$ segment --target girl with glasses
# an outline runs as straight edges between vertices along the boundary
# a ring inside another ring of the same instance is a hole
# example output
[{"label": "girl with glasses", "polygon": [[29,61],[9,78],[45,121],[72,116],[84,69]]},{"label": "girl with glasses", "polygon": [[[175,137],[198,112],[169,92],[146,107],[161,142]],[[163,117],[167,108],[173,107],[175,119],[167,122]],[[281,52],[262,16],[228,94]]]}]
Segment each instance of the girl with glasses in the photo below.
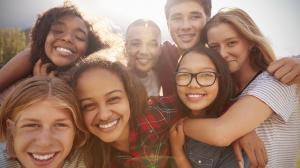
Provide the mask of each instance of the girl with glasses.
[{"label": "girl with glasses", "polygon": [[[192,49],[183,54],[178,64],[175,77],[177,92],[179,110],[185,113],[190,118],[214,118],[221,115],[224,107],[232,96],[233,94],[233,85],[229,70],[225,62],[219,54],[210,49],[200,46]],[[192,167],[196,168],[209,167],[225,167],[230,168],[239,167],[234,154],[233,150],[231,146],[225,147],[219,147],[197,141],[185,136],[183,131],[182,120],[181,120],[170,129],[170,142],[173,156],[174,156],[177,167]]]}]

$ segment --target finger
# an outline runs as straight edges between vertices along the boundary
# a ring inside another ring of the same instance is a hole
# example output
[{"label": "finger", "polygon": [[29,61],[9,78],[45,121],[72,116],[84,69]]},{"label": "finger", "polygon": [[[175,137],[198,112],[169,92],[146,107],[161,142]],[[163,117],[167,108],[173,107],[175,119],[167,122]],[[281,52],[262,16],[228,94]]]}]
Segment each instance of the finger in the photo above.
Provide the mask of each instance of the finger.
[{"label": "finger", "polygon": [[262,152],[262,150],[258,149],[260,150],[255,150],[255,154],[258,165],[259,168],[261,168],[265,167],[265,162],[263,154],[264,155]]},{"label": "finger", "polygon": [[53,78],[56,76],[56,72],[55,71],[51,71],[48,75],[48,77]]},{"label": "finger", "polygon": [[48,70],[51,65],[51,63],[45,63],[47,64],[43,64],[41,67],[41,75],[47,76],[49,72],[48,71]]},{"label": "finger", "polygon": [[180,136],[184,136],[183,125],[182,124],[178,124],[177,127],[177,132]]},{"label": "finger", "polygon": [[276,70],[274,74],[273,72],[273,75],[276,79],[281,80],[281,78],[282,78],[289,73],[292,69],[292,67],[290,66],[282,66]]},{"label": "finger", "polygon": [[247,144],[243,144],[243,147],[242,147],[246,153],[248,157],[250,164],[250,168],[257,168],[258,164],[257,160],[256,159],[255,151],[252,149],[251,145]]},{"label": "finger", "polygon": [[285,60],[284,59],[280,59],[280,60],[275,61],[270,64],[267,69],[268,72],[272,74],[276,73],[274,72],[276,71],[280,68],[285,65]]},{"label": "finger", "polygon": [[234,143],[233,146],[233,148],[237,162],[238,162],[240,168],[242,166],[243,168],[244,162],[242,154],[242,150],[239,144],[240,143]]},{"label": "finger", "polygon": [[35,76],[40,75],[40,74],[42,63],[41,59],[39,59],[35,64],[33,70],[33,75]]},{"label": "finger", "polygon": [[262,150],[262,151],[265,163],[266,166],[268,162],[268,157],[267,152],[264,145],[263,146],[261,150]]}]

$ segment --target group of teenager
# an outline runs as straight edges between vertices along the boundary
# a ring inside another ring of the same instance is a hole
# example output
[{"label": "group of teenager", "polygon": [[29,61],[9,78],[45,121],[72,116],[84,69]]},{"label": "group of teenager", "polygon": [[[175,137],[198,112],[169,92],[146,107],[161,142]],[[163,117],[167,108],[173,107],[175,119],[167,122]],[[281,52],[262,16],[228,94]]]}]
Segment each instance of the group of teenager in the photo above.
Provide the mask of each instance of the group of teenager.
[{"label": "group of teenager", "polygon": [[40,16],[32,29],[30,48],[23,51],[7,63],[0,71],[0,88],[2,93],[0,117],[0,139],[4,146],[0,153],[0,167],[21,167],[30,168],[39,167],[60,168],[64,167],[113,168],[166,168],[170,167],[189,168],[206,168],[263,167],[276,168],[295,167],[300,141],[300,123],[299,90],[297,86],[300,82],[300,58],[289,57],[276,61],[274,52],[255,23],[244,10],[236,8],[221,9],[215,16],[211,17],[211,0],[166,0],[165,13],[169,30],[175,45],[168,42],[161,42],[161,31],[153,21],[138,19],[128,26],[125,39],[124,54],[127,59],[127,64],[109,58],[116,54],[112,43],[107,42],[101,33],[97,33],[93,27],[74,6],[67,5],[50,9]]}]

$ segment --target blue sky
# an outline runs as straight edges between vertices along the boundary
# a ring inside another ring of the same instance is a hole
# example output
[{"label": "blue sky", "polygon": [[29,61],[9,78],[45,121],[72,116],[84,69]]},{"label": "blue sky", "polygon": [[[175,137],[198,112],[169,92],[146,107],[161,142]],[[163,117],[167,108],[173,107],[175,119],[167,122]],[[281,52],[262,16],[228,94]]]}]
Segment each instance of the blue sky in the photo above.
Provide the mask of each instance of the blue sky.
[{"label": "blue sky", "polygon": [[[287,56],[295,54],[300,54],[300,12],[298,8],[300,7],[300,0],[212,0],[213,4],[213,15],[221,8],[226,7],[238,7],[243,9],[248,12],[261,29],[272,45],[278,57]],[[161,27],[163,35],[163,40],[170,40],[163,9],[165,0],[72,0],[72,3],[78,5],[81,10],[91,16],[105,18],[110,21],[113,25],[121,30],[121,32],[124,32],[128,24],[134,20],[140,18],[152,19]],[[30,27],[34,22],[38,14],[54,6],[63,4],[63,0],[0,0],[0,27]]]}]

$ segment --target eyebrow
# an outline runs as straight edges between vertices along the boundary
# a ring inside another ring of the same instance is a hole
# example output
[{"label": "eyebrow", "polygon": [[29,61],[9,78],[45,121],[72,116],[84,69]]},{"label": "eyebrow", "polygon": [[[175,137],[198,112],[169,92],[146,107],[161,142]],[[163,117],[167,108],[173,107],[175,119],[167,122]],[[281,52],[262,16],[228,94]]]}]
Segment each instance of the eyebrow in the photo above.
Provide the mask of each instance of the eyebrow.
[{"label": "eyebrow", "polygon": [[[211,67],[204,67],[206,68],[202,68],[201,71],[206,70],[212,70],[216,71],[216,69]],[[178,71],[181,70],[190,70],[190,69],[183,67],[184,68],[179,68]]]},{"label": "eyebrow", "polygon": [[[105,94],[105,96],[107,96],[117,92],[123,93],[125,91],[117,89],[115,90],[113,90]],[[87,98],[83,98],[79,100],[80,102],[80,103],[87,100],[92,100],[92,98],[88,97]]]}]

